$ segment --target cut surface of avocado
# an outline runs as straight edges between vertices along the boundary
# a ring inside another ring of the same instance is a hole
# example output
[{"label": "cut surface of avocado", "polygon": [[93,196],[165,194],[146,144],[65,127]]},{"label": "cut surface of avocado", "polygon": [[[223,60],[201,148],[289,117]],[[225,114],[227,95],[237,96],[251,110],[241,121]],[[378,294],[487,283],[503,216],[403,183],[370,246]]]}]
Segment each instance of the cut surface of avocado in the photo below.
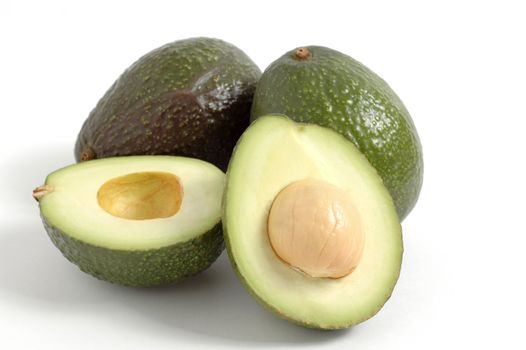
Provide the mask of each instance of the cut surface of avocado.
[{"label": "cut surface of avocado", "polygon": [[66,167],[48,175],[44,186],[38,188],[33,194],[39,201],[42,219],[52,240],[67,258],[85,271],[102,279],[126,285],[152,285],[169,284],[200,271],[209,266],[219,256],[223,246],[220,227],[221,213],[221,201],[225,180],[224,173],[212,164],[196,159],[166,156],[132,156],[89,161]]},{"label": "cut surface of avocado", "polygon": [[392,200],[376,171],[354,145],[336,132],[320,126],[296,123],[283,116],[265,116],[255,121],[239,140],[228,170],[223,212],[223,228],[230,258],[239,277],[260,302],[284,318],[304,326],[325,329],[345,328],[363,321],[377,313],[390,296],[400,273],[403,248],[400,223]]}]

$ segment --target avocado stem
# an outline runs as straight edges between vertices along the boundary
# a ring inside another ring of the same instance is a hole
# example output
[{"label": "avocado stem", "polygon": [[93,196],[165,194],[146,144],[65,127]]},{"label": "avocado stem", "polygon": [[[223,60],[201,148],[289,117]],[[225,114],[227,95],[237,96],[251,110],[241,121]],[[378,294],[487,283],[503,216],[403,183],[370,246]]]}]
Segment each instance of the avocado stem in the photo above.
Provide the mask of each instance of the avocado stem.
[{"label": "avocado stem", "polygon": [[308,48],[304,47],[299,47],[295,52],[295,58],[301,60],[308,59],[311,55],[311,54]]},{"label": "avocado stem", "polygon": [[85,148],[84,148],[80,156],[80,161],[86,161],[91,160],[95,158],[95,154],[94,150],[90,147],[89,146]]},{"label": "avocado stem", "polygon": [[40,186],[34,189],[32,193],[33,198],[38,202],[39,202],[42,197],[47,194],[54,191],[53,187],[52,187],[48,185],[42,185],[44,186]]}]

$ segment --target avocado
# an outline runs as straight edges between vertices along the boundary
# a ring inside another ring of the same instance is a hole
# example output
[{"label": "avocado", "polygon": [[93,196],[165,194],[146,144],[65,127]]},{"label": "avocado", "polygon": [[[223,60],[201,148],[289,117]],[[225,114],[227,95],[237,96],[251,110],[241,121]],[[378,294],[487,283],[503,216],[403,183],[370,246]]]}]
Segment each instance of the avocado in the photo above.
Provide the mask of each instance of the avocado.
[{"label": "avocado", "polygon": [[423,180],[423,159],[421,146],[415,126],[405,106],[388,84],[372,71],[354,59],[344,54],[326,47],[310,46],[295,49],[287,53],[275,61],[266,69],[257,85],[251,115],[252,119],[274,113],[283,114],[298,122],[312,123],[331,128],[345,136],[364,154],[380,175],[394,200],[400,219],[404,219],[414,206],[418,198]]},{"label": "avocado", "polygon": [[136,155],[176,155],[197,158],[210,162],[225,170],[235,142],[249,123],[249,114],[256,83],[261,73],[253,61],[238,48],[221,40],[208,38],[192,38],[167,44],[146,54],[128,68],[109,89],[94,108],[80,130],[75,147],[75,156],[78,161],[117,156]]},{"label": "avocado", "polygon": [[258,119],[247,129],[238,142],[228,168],[223,210],[223,230],[230,259],[240,279],[257,300],[281,317],[303,326],[324,329],[345,328],[366,320],[376,314],[391,295],[400,272],[403,248],[400,222],[393,201],[377,172],[358,149],[344,137],[332,130],[318,125],[297,123],[282,116],[265,116]]},{"label": "avocado", "polygon": [[45,184],[34,190],[33,195],[39,202],[41,217],[51,240],[67,259],[79,266],[81,270],[100,279],[119,284],[133,286],[151,286],[171,284],[205,269],[215,261],[224,248],[220,223],[221,201],[225,180],[225,174],[212,164],[196,159],[168,156],[130,156],[95,160],[72,165],[56,171],[47,176]]}]

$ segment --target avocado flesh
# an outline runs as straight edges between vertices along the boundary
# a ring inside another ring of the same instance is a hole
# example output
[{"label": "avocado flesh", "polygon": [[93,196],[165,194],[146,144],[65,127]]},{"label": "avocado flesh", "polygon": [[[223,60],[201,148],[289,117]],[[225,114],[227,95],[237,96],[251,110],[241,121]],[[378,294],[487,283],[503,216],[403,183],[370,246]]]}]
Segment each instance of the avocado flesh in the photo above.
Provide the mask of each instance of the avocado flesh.
[{"label": "avocado flesh", "polygon": [[109,89],[92,111],[80,130],[75,147],[76,161],[127,155],[174,155],[198,158],[212,163],[225,170],[236,141],[249,123],[249,114],[256,83],[261,73],[253,61],[238,48],[221,40],[208,38],[194,38],[170,43],[152,51],[142,57],[127,69]]},{"label": "avocado flesh", "polygon": [[[377,313],[391,295],[399,275],[403,249],[400,223],[393,202],[380,177],[364,156],[345,138],[329,129],[314,125],[299,124],[280,116],[265,116],[254,122],[241,137],[235,149],[228,171],[223,210],[223,229],[230,259],[238,275],[250,292],[263,304],[285,319],[307,327],[333,329],[349,327],[365,320]],[[336,279],[311,277],[292,268],[277,257],[270,244],[267,233],[267,217],[274,199],[281,190],[291,183],[306,178],[311,178],[325,181],[345,190],[357,206],[362,221],[365,243],[360,261],[355,270],[345,277]]]},{"label": "avocado flesh", "polygon": [[[423,157],[419,138],[413,122],[405,106],[388,84],[372,71],[354,59],[340,52],[325,47],[309,46],[305,48],[290,51],[274,62],[266,69],[257,85],[251,115],[252,120],[268,114],[283,114],[298,122],[313,123],[330,128],[340,133],[354,143],[376,169],[393,197],[400,219],[404,219],[415,205],[419,195],[423,179]],[[299,58],[298,53],[310,53],[307,57]]]},{"label": "avocado flesh", "polygon": [[[148,286],[171,284],[205,269],[218,258],[223,248],[220,220],[222,195],[225,181],[224,173],[210,163],[191,158],[164,156],[131,156],[90,161],[66,167],[51,174],[46,178],[45,187],[52,189],[39,200],[41,215],[46,229],[52,241],[70,261],[78,265],[80,269],[98,278],[123,285]],[[143,172],[160,172],[177,176],[183,189],[183,195],[180,207],[174,215],[168,217],[139,220],[127,219],[110,214],[99,203],[97,196],[101,187],[110,180],[123,176]]]}]

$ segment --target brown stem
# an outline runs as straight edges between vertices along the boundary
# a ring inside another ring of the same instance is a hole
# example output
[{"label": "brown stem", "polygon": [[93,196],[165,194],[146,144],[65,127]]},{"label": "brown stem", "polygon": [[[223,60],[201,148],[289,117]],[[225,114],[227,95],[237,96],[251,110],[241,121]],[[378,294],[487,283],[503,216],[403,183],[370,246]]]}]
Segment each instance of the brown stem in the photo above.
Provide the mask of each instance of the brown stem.
[{"label": "brown stem", "polygon": [[34,189],[32,193],[33,198],[37,201],[40,201],[41,198],[48,193],[52,192],[54,188],[48,185],[42,185],[44,186],[40,186]]},{"label": "brown stem", "polygon": [[80,161],[86,161],[91,160],[95,158],[95,153],[93,149],[91,147],[87,146],[88,147],[85,147],[81,153],[80,157]]},{"label": "brown stem", "polygon": [[308,48],[304,47],[299,47],[295,52],[295,58],[299,60],[302,60],[307,59],[311,57],[311,54]]}]

